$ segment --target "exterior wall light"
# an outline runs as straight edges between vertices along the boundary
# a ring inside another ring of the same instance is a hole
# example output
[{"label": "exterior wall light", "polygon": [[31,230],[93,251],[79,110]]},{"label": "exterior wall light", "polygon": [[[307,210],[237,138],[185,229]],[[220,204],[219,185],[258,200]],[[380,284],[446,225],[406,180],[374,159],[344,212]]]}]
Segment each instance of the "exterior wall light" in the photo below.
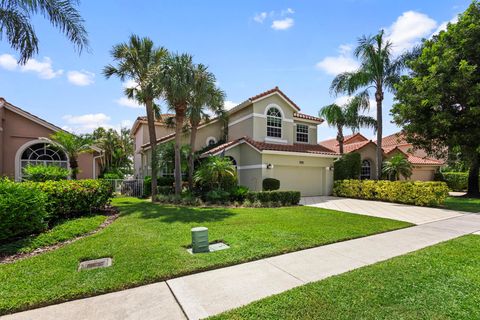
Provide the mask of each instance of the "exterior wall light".
[{"label": "exterior wall light", "polygon": [[270,163],[266,165],[266,169],[272,169],[273,167],[274,166]]}]

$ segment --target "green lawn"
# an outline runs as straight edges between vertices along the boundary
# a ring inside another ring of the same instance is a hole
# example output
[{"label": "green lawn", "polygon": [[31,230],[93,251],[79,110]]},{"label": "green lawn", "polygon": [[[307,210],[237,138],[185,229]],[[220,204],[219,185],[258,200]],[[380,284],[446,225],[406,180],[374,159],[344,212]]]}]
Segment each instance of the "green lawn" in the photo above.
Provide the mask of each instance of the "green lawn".
[{"label": "green lawn", "polygon": [[[112,224],[98,233],[66,246],[58,250],[11,264],[0,265],[0,314],[33,307],[116,290],[170,278],[181,275],[257,259],[264,257],[409,226],[409,223],[308,207],[277,208],[273,209],[240,208],[236,209],[212,208],[187,208],[162,206],[134,198],[116,198],[112,203],[121,209],[121,216]],[[207,254],[190,255],[184,248],[190,244],[190,229],[195,226],[205,226],[209,228],[211,241],[222,240],[231,245],[230,249]],[[79,260],[113,256],[113,267],[77,272]]]},{"label": "green lawn", "polygon": [[225,319],[428,319],[480,319],[480,236],[470,235],[456,239],[413,253],[317,282],[293,289],[284,293],[264,299],[243,307],[212,318],[216,320]]},{"label": "green lawn", "polygon": [[454,210],[462,211],[473,212],[477,213],[480,212],[480,199],[478,198],[453,197],[448,197],[445,202],[445,206],[447,209]]},{"label": "green lawn", "polygon": [[18,253],[26,253],[31,252],[38,248],[52,245],[83,235],[96,229],[105,221],[106,216],[102,215],[94,215],[90,216],[87,216],[61,222],[56,225],[51,229],[38,235],[32,236],[13,242],[0,245],[0,256]]}]

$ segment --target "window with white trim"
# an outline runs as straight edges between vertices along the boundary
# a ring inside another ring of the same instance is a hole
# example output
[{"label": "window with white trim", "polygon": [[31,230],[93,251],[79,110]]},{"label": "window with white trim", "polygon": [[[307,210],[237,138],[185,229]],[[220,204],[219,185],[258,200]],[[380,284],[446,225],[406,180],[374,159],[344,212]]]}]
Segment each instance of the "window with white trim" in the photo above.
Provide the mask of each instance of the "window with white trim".
[{"label": "window with white trim", "polygon": [[29,165],[58,166],[64,168],[68,168],[68,160],[65,152],[59,148],[52,145],[48,143],[37,143],[30,146],[23,151],[20,158],[20,174],[23,179],[23,169]]},{"label": "window with white trim", "polygon": [[363,160],[362,163],[361,170],[360,179],[364,180],[365,179],[371,179],[371,162],[368,160]]},{"label": "window with white trim", "polygon": [[216,144],[217,142],[215,138],[213,137],[209,137],[207,140],[207,146],[212,146]]},{"label": "window with white trim", "polygon": [[308,133],[309,129],[308,125],[301,124],[297,124],[296,127],[296,141],[299,142],[308,143]]},{"label": "window with white trim", "polygon": [[280,138],[282,137],[282,116],[280,110],[274,107],[273,107],[268,110],[267,115],[267,137]]}]

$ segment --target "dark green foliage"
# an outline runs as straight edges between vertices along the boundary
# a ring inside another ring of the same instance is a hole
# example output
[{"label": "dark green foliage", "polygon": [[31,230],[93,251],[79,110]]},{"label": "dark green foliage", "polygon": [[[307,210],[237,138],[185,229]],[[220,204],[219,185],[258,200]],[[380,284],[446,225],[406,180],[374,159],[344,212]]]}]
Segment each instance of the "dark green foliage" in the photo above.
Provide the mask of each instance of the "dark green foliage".
[{"label": "dark green foliage", "polygon": [[21,184],[31,187],[36,187],[46,195],[46,209],[48,213],[48,217],[49,221],[57,221],[91,213],[92,211],[104,208],[110,202],[113,192],[110,182],[106,181],[100,179],[98,180],[73,180],[51,181],[40,183],[26,182]]},{"label": "dark green foliage", "polygon": [[299,191],[263,191],[259,192],[249,192],[245,198],[252,203],[259,201],[262,205],[267,205],[270,203],[281,203],[282,206],[291,206],[298,205],[301,195]]},{"label": "dark green foliage", "polygon": [[25,180],[39,182],[43,182],[51,180],[55,181],[62,180],[66,180],[71,172],[67,169],[56,166],[33,165],[29,165],[23,169]]},{"label": "dark green foliage", "polygon": [[18,183],[5,179],[0,179],[0,242],[15,237],[27,235],[44,230],[47,226],[46,220],[47,214],[46,208],[47,196],[39,190],[37,184],[30,184]]},{"label": "dark green foliage", "polygon": [[271,191],[278,190],[280,187],[280,180],[272,178],[264,178],[262,182],[262,189],[265,191]]},{"label": "dark green foliage", "polygon": [[158,182],[158,186],[173,186],[174,182],[174,178],[172,177],[158,177],[157,184]]},{"label": "dark green foliage", "polygon": [[120,172],[108,172],[103,174],[103,179],[111,180],[122,179],[124,178],[124,175]]},{"label": "dark green foliage", "polygon": [[378,181],[370,180],[342,180],[334,182],[333,194],[336,196],[354,198],[373,200],[377,200],[417,205],[422,206],[436,206],[443,205],[449,194],[449,190],[447,184],[443,182],[401,181],[390,181],[382,180]]},{"label": "dark green foliage", "polygon": [[216,203],[224,203],[230,200],[230,193],[221,189],[216,189],[218,190],[214,190],[208,191],[205,195],[205,199],[207,202]]},{"label": "dark green foliage", "polygon": [[[441,179],[443,179],[438,181],[445,181],[450,189],[454,191],[463,191],[467,190],[468,186],[468,176],[469,176],[468,172],[443,172],[436,176],[438,177],[435,178]],[[480,178],[479,176],[479,180],[480,182]]]},{"label": "dark green foliage", "polygon": [[246,198],[247,194],[249,193],[249,189],[247,187],[243,186],[236,186],[229,190],[230,196],[230,200],[233,201],[243,202]]},{"label": "dark green foliage", "polygon": [[359,179],[360,174],[361,170],[361,157],[359,153],[352,152],[354,153],[350,153],[344,154],[341,158],[334,162],[334,180],[357,179]]},{"label": "dark green foliage", "polygon": [[171,186],[157,186],[158,194],[164,195],[168,195],[173,193],[174,192],[173,185],[169,185]]},{"label": "dark green foliage", "polygon": [[144,197],[149,197],[151,194],[151,177],[149,176],[145,176],[144,179],[144,184],[143,189]]}]

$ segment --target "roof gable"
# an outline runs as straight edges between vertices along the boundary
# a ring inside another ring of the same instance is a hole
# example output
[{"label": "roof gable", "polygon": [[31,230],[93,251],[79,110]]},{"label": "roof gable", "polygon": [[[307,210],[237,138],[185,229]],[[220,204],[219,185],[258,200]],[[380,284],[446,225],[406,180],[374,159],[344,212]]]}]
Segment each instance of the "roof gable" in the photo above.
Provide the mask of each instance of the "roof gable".
[{"label": "roof gable", "polygon": [[0,98],[0,106],[25,118],[38,124],[55,132],[60,131],[65,131],[61,128],[56,126],[51,123],[44,120],[18,107],[10,103],[2,98],[1,100]]}]

